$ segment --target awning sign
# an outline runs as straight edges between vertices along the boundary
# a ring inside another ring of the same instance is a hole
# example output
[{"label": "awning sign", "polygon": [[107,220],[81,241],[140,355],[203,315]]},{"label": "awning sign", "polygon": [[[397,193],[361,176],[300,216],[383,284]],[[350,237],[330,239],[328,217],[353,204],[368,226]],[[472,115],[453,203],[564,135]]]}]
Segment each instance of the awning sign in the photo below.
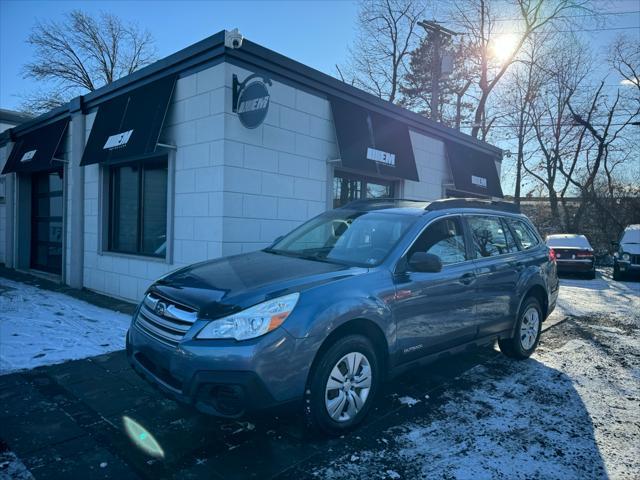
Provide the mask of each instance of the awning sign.
[{"label": "awning sign", "polygon": [[379,150],[369,147],[367,150],[367,159],[377,162],[392,166],[395,166],[395,154]]},{"label": "awning sign", "polygon": [[119,148],[126,146],[134,131],[133,129],[127,131],[113,135],[109,136],[107,140],[104,145],[103,149],[108,150]]},{"label": "awning sign", "polygon": [[481,187],[486,188],[487,188],[487,180],[486,178],[472,175],[471,180],[472,178],[472,183]]},{"label": "awning sign", "polygon": [[35,150],[31,150],[24,153],[20,160],[20,162],[26,162],[31,161],[34,157],[37,151],[37,149]]}]

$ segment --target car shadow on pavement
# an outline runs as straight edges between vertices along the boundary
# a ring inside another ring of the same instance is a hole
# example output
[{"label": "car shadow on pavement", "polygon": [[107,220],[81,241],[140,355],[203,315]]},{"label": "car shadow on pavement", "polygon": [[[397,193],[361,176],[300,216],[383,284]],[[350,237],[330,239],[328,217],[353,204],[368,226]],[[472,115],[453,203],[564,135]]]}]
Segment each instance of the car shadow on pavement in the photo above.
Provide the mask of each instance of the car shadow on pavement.
[{"label": "car shadow on pavement", "polygon": [[[0,435],[37,478],[238,478],[319,478],[312,473],[335,460],[337,453],[392,447],[380,441],[397,442],[388,432],[412,423],[421,425],[422,442],[457,446],[463,434],[467,441],[488,435],[500,445],[500,435],[509,436],[513,449],[504,452],[515,462],[530,462],[536,457],[550,458],[544,444],[552,444],[558,422],[573,422],[572,431],[591,472],[603,472],[588,415],[577,394],[569,389],[570,380],[534,361],[516,363],[502,358],[491,347],[440,360],[426,368],[413,369],[387,385],[361,428],[340,438],[327,438],[308,433],[299,415],[275,416],[269,412],[243,421],[222,420],[196,413],[164,398],[135,374],[128,365],[123,351],[0,377],[0,422],[3,426]],[[515,391],[497,390],[504,398],[492,399],[493,409],[509,403],[511,418],[515,418],[522,397],[527,397],[525,408],[542,409],[545,424],[534,429],[526,414],[514,425],[505,424],[498,429],[482,422],[487,402],[474,394],[485,380],[477,378],[476,369],[489,372],[490,383],[509,382],[508,377],[517,373],[520,366],[525,366],[530,376],[541,375],[548,379],[544,388],[538,385],[514,384]],[[452,436],[430,436],[430,423],[461,422],[450,432]],[[451,401],[467,403],[473,414],[457,418],[450,405]],[[409,472],[407,462],[389,455],[388,469]],[[573,453],[559,451],[552,454],[559,456]],[[557,393],[560,384],[564,393]]]}]

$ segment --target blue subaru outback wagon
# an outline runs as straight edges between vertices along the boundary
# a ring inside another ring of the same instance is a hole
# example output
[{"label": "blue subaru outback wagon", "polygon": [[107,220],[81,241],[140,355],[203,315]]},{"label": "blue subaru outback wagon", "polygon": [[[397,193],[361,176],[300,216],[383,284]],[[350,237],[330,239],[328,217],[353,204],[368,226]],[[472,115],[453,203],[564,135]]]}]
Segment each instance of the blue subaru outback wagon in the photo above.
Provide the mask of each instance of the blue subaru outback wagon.
[{"label": "blue subaru outback wagon", "polygon": [[538,345],[542,323],[555,307],[559,287],[555,261],[531,222],[509,203],[464,199],[450,199],[431,202],[400,200],[357,201],[313,218],[263,250],[195,264],[162,277],[150,287],[133,318],[127,337],[128,358],[136,371],[169,396],[208,414],[236,418],[252,410],[289,404],[301,406],[310,423],[326,433],[337,434],[360,424],[370,408],[382,381],[407,368],[474,345],[498,344],[502,352],[515,359],[529,358]]}]

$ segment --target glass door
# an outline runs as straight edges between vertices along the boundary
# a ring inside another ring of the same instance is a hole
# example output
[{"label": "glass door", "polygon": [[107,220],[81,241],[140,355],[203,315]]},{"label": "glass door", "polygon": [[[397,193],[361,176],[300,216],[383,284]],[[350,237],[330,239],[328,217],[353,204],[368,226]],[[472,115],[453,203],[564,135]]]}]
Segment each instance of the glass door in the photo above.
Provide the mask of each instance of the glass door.
[{"label": "glass door", "polygon": [[63,185],[62,170],[53,172],[37,173],[32,176],[32,211],[31,234],[31,268],[57,274],[62,274],[62,243],[63,221]]}]

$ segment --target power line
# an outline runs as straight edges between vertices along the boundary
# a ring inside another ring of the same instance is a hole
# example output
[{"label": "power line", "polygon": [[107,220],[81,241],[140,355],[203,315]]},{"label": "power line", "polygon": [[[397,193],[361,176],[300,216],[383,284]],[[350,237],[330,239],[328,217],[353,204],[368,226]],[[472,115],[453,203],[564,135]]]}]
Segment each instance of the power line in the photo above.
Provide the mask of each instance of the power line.
[{"label": "power line", "polygon": [[[590,14],[572,15],[565,15],[554,17],[554,19],[584,18],[593,17],[598,17],[610,15],[619,15],[640,14],[640,10],[633,10],[635,11],[617,12],[606,12]],[[521,18],[497,18],[491,20],[494,22],[520,21],[524,19]]]}]

